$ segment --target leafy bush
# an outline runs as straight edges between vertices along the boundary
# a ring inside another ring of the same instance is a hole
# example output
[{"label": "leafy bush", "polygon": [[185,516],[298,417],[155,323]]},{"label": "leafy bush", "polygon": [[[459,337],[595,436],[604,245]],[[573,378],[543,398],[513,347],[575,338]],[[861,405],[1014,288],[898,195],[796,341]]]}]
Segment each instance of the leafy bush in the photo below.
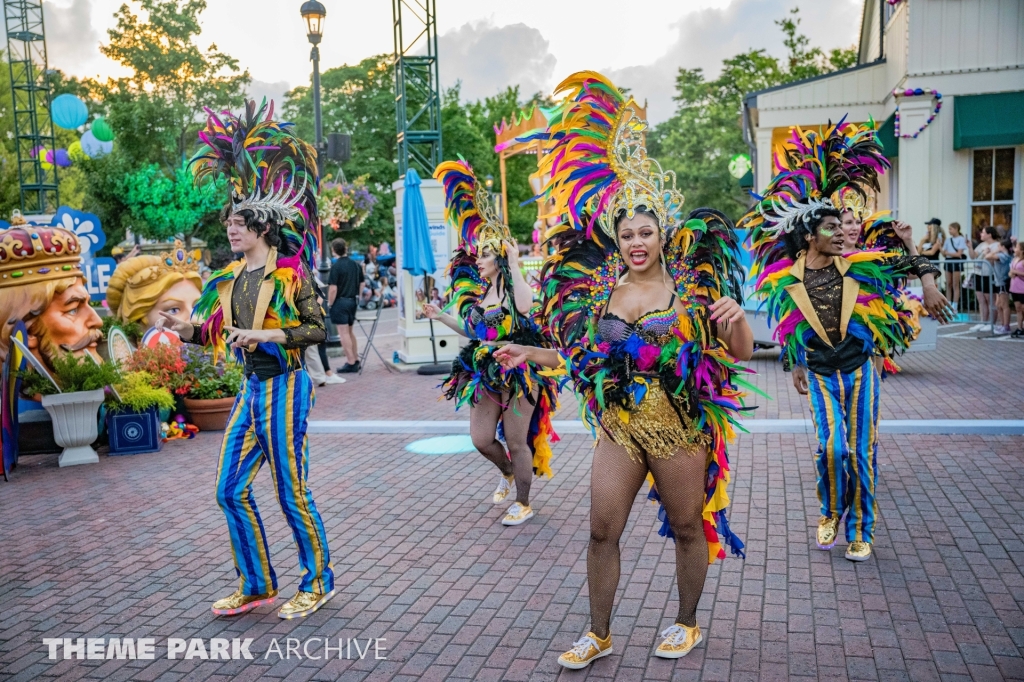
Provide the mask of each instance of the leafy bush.
[{"label": "leafy bush", "polygon": [[155,406],[159,409],[173,409],[175,402],[173,397],[168,389],[153,385],[154,378],[146,372],[130,372],[124,374],[120,382],[115,386],[120,399],[118,407],[126,408],[136,412],[142,412]]},{"label": "leafy bush", "polygon": [[237,396],[240,391],[244,376],[244,368],[237,363],[229,362],[223,365],[215,365],[211,363],[203,365],[187,395],[190,399],[217,399]]},{"label": "leafy bush", "polygon": [[177,395],[184,395],[188,393],[192,385],[193,379],[189,361],[184,356],[183,346],[164,344],[158,344],[152,348],[140,348],[124,364],[124,370],[131,372],[145,372],[150,376],[154,385],[168,390]]},{"label": "leafy bush", "polygon": [[[52,375],[63,393],[98,390],[117,383],[120,379],[120,373],[116,366],[107,361],[99,364],[88,358],[78,358],[70,352],[52,359]],[[22,393],[29,396],[42,395],[50,395],[58,393],[57,389],[46,379],[32,369],[22,373]]]}]

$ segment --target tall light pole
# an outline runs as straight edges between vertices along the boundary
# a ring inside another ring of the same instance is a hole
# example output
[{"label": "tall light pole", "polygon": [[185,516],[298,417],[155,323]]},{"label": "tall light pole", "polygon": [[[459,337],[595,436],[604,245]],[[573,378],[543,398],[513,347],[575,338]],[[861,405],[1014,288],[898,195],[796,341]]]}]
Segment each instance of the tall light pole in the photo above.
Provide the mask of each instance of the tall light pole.
[{"label": "tall light pole", "polygon": [[[313,64],[312,89],[314,114],[315,140],[315,147],[317,151],[318,174],[322,175],[324,150],[323,145],[321,97],[319,65],[319,46],[322,36],[323,21],[326,15],[326,7],[316,0],[308,0],[300,7],[300,12],[307,25],[307,37],[312,46],[310,57]],[[321,227],[321,262],[319,268],[322,280],[326,281],[330,266],[325,230]]]},{"label": "tall light pole", "polygon": [[[326,7],[316,0],[308,0],[300,7],[300,13],[307,25],[307,37],[312,46],[310,56],[313,66],[312,84],[315,136],[315,146],[317,153],[318,176],[323,177],[325,149],[323,142],[321,96],[319,65],[319,46],[322,36],[323,21],[326,15]],[[321,222],[320,229],[320,243],[321,259],[319,267],[320,281],[327,283],[331,266],[325,228]],[[325,320],[329,343],[334,344],[340,341],[336,328],[328,316]]]}]

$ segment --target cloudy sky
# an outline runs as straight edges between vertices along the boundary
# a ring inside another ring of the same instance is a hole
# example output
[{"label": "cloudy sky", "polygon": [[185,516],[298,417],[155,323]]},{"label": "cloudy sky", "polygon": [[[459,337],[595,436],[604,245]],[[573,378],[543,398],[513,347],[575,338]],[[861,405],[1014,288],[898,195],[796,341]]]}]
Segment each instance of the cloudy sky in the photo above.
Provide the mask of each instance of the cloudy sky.
[{"label": "cloudy sky", "polygon": [[[649,102],[649,117],[656,122],[671,115],[674,75],[679,67],[702,67],[713,76],[724,58],[753,47],[782,55],[781,34],[773,22],[798,5],[803,17],[802,29],[814,44],[827,48],[853,45],[859,28],[862,0],[613,0],[515,0],[437,0],[441,82],[447,86],[461,80],[463,97],[470,99],[484,97],[517,83],[525,94],[550,90],[562,77],[582,68],[602,71]],[[208,0],[200,44],[214,44],[239,60],[253,78],[252,94],[279,97],[289,88],[308,82],[310,69],[304,23],[299,15],[300,0]],[[102,56],[98,49],[122,0],[44,0],[49,65],[78,76],[119,75],[119,67]],[[357,62],[366,56],[393,51],[391,3],[386,0],[322,0],[328,9],[321,52],[322,68]],[[578,14],[579,7],[589,8],[585,17]]]}]

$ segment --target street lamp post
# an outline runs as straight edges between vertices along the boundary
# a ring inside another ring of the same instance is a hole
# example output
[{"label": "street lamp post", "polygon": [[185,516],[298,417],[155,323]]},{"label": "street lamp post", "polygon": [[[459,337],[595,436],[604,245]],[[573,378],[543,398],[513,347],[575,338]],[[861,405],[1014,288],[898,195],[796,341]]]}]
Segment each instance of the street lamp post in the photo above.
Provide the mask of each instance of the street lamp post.
[{"label": "street lamp post", "polygon": [[[318,175],[323,176],[325,150],[323,141],[321,95],[319,64],[319,46],[322,36],[323,21],[326,15],[326,7],[316,0],[308,0],[300,7],[300,12],[307,25],[307,38],[312,46],[310,57],[313,65],[312,84],[313,107],[314,111],[315,145],[317,152]],[[330,263],[326,232],[321,223],[320,230],[320,259],[319,269],[321,281],[327,282],[331,264]],[[328,339],[330,343],[337,343],[339,338],[333,324],[327,319]]]}]

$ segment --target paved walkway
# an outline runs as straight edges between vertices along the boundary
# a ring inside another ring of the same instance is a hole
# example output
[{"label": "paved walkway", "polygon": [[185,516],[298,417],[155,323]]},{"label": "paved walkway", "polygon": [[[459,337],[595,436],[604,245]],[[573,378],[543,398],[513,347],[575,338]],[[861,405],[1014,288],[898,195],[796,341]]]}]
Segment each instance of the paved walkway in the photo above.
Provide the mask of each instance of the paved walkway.
[{"label": "paved walkway", "polygon": [[[733,450],[732,525],[747,543],[748,555],[711,566],[698,615],[707,642],[675,663],[652,657],[658,631],[670,625],[676,609],[673,545],[656,535],[656,509],[638,496],[622,541],[623,566],[612,627],[616,652],[579,674],[560,671],[555,658],[588,628],[586,568],[591,440],[571,433],[555,446],[555,479],[536,482],[533,498],[538,517],[518,528],[498,524],[504,508],[488,502],[497,476],[477,454],[415,456],[404,448],[425,434],[313,434],[310,480],[327,527],[340,588],[334,600],[307,620],[283,621],[269,607],[236,619],[213,619],[208,604],[235,587],[226,528],[212,492],[220,434],[167,445],[161,453],[131,457],[102,457],[98,465],[58,469],[55,456],[25,457],[11,482],[0,485],[0,680],[298,680],[537,679],[773,680],[777,679],[898,680],[1024,679],[1024,436],[887,434],[880,439],[880,520],[874,560],[858,565],[843,560],[841,547],[821,553],[812,542],[818,514],[808,434],[755,433],[741,436]],[[983,344],[941,339],[939,351],[905,357],[907,374],[886,382],[884,418],[907,419],[957,417],[1021,419],[1020,352],[1014,344]],[[436,400],[435,378],[388,374],[377,364],[345,385],[320,390],[317,419],[464,419]],[[50,660],[42,638],[155,637],[156,660]],[[295,551],[266,472],[255,481],[283,594],[290,597],[298,581]],[[168,660],[167,639],[251,638],[252,661]],[[323,655],[319,637],[351,639],[383,638],[385,660],[359,659],[350,648],[340,660],[281,659],[289,637],[308,643],[312,655]],[[804,419],[806,411],[766,356],[764,384],[786,389],[765,407],[766,417]],[[956,366],[959,380],[941,375]],[[570,405],[558,417],[572,419]]]}]

